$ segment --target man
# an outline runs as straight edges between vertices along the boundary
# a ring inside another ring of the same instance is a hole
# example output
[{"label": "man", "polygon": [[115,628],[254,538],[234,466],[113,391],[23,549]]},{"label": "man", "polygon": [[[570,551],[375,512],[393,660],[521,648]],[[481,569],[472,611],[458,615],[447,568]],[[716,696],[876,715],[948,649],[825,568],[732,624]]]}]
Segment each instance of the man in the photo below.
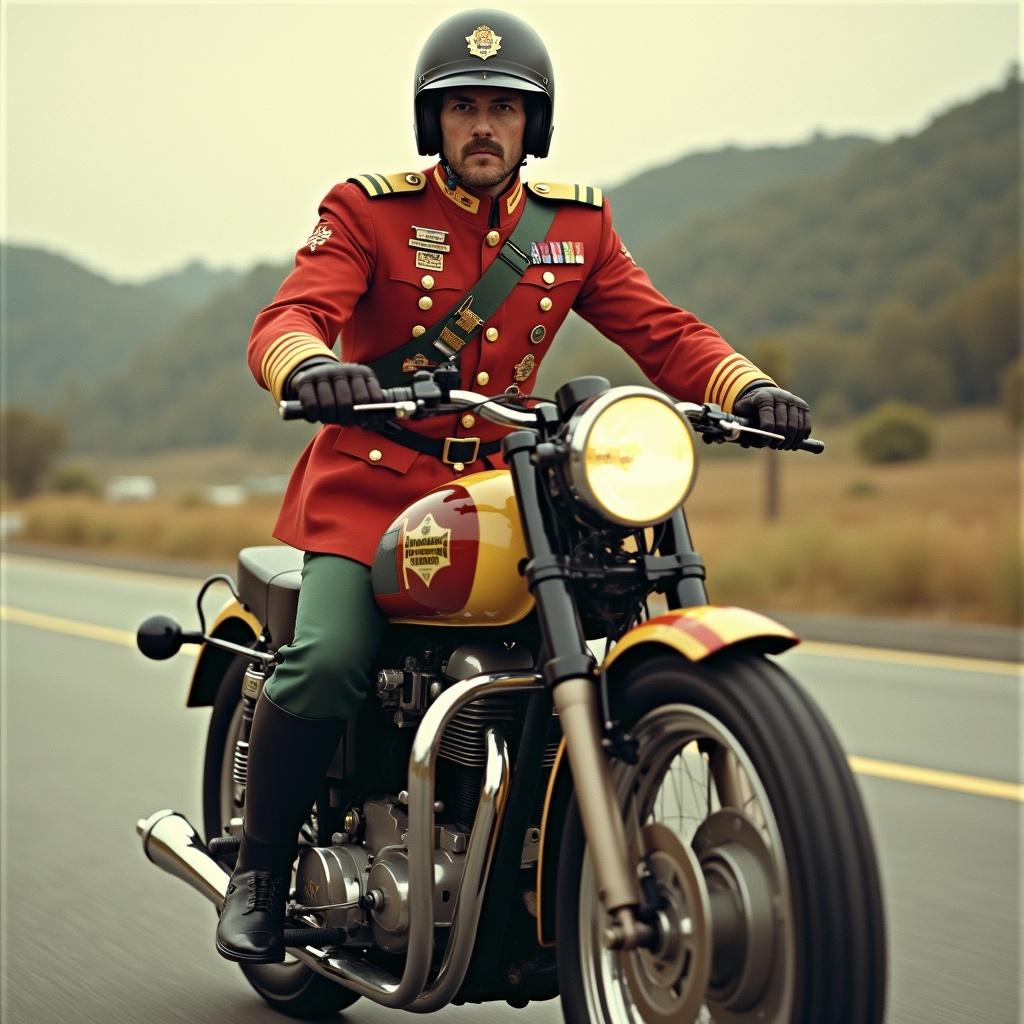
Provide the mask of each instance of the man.
[{"label": "man", "polygon": [[[417,369],[457,357],[463,388],[488,393],[529,393],[535,370],[571,308],[629,351],[653,382],[675,396],[722,405],[785,435],[785,447],[795,447],[811,430],[806,403],[781,389],[708,326],[662,297],[634,261],[612,226],[610,210],[596,187],[519,180],[524,156],[546,156],[552,133],[554,75],[540,36],[521,20],[499,11],[479,10],[449,18],[429,37],[417,65],[414,106],[419,153],[441,155],[438,164],[424,171],[360,175],[334,188],[323,201],[318,222],[275,299],[255,320],[248,360],[255,378],[277,398],[296,396],[309,420],[325,423],[295,466],[274,536],[306,552],[295,635],[257,705],[251,735],[243,842],[218,929],[217,949],[230,959],[262,964],[282,960],[284,903],[296,839],[339,739],[341,724],[357,713],[385,623],[372,598],[368,568],[381,534],[400,510],[428,490],[463,473],[498,464],[501,430],[466,413],[455,422],[440,417],[383,435],[351,426],[351,405],[380,400],[380,387],[406,382]],[[497,287],[484,272],[503,274],[512,266],[515,286]],[[343,362],[330,347],[340,332]]]}]

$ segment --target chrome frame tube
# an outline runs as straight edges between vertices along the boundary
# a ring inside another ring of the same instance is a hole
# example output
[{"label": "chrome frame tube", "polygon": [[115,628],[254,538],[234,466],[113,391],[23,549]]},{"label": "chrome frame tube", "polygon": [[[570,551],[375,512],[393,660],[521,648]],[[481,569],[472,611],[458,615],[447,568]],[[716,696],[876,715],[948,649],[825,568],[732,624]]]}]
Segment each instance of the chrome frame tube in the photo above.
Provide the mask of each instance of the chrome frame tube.
[{"label": "chrome frame tube", "polygon": [[484,787],[468,845],[465,870],[456,900],[454,919],[442,965],[434,982],[428,986],[434,943],[433,882],[434,793],[437,756],[441,736],[453,717],[467,704],[490,694],[544,689],[541,677],[534,673],[499,673],[477,676],[450,686],[432,703],[416,731],[410,756],[408,784],[409,936],[405,966],[400,980],[344,951],[331,954],[309,947],[292,952],[310,967],[381,1005],[427,1013],[446,1005],[457,992],[469,966],[512,770],[504,737],[493,730],[486,731],[487,758]]}]

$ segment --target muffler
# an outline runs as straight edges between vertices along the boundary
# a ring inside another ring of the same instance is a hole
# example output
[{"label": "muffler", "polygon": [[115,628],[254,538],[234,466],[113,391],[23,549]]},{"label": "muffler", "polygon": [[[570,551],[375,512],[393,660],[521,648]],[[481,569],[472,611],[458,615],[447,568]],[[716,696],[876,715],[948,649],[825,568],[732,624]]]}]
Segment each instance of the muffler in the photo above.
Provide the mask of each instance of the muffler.
[{"label": "muffler", "polygon": [[143,849],[148,859],[166,872],[185,882],[202,894],[219,909],[223,906],[230,876],[219,863],[212,858],[197,831],[185,817],[176,811],[165,809],[152,814],[148,819],[140,819],[135,828],[142,839]]}]

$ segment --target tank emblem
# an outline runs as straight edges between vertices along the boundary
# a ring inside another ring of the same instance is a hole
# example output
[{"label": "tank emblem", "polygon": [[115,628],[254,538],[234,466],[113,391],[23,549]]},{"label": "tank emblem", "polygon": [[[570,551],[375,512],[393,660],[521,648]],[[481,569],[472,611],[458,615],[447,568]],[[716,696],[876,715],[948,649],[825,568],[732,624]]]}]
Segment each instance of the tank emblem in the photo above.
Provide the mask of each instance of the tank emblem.
[{"label": "tank emblem", "polygon": [[450,545],[451,529],[439,527],[431,513],[427,513],[419,524],[410,528],[408,520],[403,521],[403,571],[405,587],[408,588],[408,573],[413,572],[429,587],[435,575],[441,570],[451,565],[450,554]]},{"label": "tank emblem", "polygon": [[490,27],[483,25],[476,28],[470,36],[465,37],[470,54],[485,60],[494,55],[501,49],[501,36],[496,35]]},{"label": "tank emblem", "polygon": [[303,896],[307,905],[315,905],[319,891],[319,885],[315,883],[310,879],[306,879],[303,888]]}]

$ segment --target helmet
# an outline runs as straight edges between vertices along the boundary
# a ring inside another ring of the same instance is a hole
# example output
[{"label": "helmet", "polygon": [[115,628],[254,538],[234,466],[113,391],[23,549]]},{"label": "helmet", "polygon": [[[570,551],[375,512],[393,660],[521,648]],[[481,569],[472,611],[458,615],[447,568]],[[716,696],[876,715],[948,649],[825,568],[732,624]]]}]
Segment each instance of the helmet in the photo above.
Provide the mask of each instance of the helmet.
[{"label": "helmet", "polygon": [[417,61],[414,88],[415,129],[418,152],[423,155],[441,153],[442,139],[439,116],[443,90],[462,85],[505,87],[525,93],[527,118],[524,136],[524,153],[540,157],[547,156],[551,140],[554,91],[553,71],[548,53],[539,35],[519,17],[494,9],[476,9],[447,18],[428,38]]}]

